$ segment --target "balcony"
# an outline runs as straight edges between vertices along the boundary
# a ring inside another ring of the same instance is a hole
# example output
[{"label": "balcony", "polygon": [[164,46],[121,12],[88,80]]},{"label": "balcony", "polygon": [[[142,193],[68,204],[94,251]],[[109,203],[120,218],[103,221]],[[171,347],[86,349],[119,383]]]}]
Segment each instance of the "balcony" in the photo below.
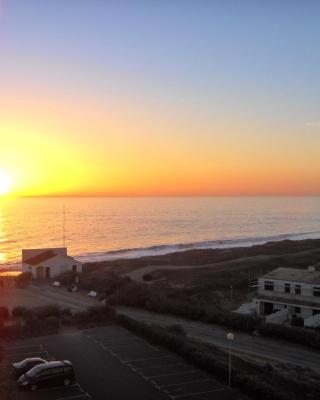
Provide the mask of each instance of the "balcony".
[{"label": "balcony", "polygon": [[259,289],[257,298],[263,300],[281,303],[296,305],[303,305],[309,307],[320,308],[320,297],[314,296],[308,296],[301,294],[288,293],[282,292]]}]

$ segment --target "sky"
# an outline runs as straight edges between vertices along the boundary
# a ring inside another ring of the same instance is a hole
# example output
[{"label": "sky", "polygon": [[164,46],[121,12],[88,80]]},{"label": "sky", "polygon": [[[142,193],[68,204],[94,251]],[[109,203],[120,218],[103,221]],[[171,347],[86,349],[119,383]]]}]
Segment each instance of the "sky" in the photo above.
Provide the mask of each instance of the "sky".
[{"label": "sky", "polygon": [[320,195],[320,23],[320,1],[271,0],[267,2],[248,0],[237,1],[221,0],[108,0],[0,0],[0,174],[6,182],[10,179],[10,193],[17,195],[106,195],[114,196],[183,195]]}]

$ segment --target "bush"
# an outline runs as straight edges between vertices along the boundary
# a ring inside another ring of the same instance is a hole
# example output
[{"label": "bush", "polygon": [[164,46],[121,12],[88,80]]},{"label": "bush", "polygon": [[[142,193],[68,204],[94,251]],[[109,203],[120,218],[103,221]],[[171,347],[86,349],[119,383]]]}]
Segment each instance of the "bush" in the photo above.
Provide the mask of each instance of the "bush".
[{"label": "bush", "polygon": [[279,338],[285,340],[290,341],[295,343],[309,346],[316,349],[320,349],[320,333],[313,331],[297,327],[290,327],[282,325],[275,324],[269,323],[262,323],[258,329],[258,333],[264,336]]},{"label": "bush", "polygon": [[68,286],[75,282],[77,274],[76,272],[72,271],[66,271],[56,277],[55,280],[59,281],[62,285]]},{"label": "bush", "polygon": [[20,318],[18,317],[20,317],[24,318],[27,312],[27,309],[25,307],[21,306],[18,306],[13,308],[11,313],[12,315],[12,316]]},{"label": "bush", "polygon": [[10,313],[7,307],[1,306],[0,307],[0,320],[2,320],[3,321],[8,319],[10,315]]},{"label": "bush", "polygon": [[304,321],[302,317],[298,316],[293,316],[290,323],[292,327],[293,326],[300,327],[304,327]]},{"label": "bush", "polygon": [[174,324],[167,327],[167,329],[168,331],[177,335],[186,336],[186,332],[182,326],[178,324]]},{"label": "bush", "polygon": [[32,275],[31,272],[23,272],[15,278],[16,287],[19,288],[23,288],[27,286],[31,283],[32,279]]},{"label": "bush", "polygon": [[152,274],[148,273],[144,274],[142,278],[144,282],[145,281],[152,281],[153,279],[153,278]]},{"label": "bush", "polygon": [[261,318],[253,316],[236,314],[229,311],[223,311],[218,309],[212,310],[191,304],[189,302],[170,299],[164,295],[153,292],[151,288],[143,284],[132,282],[121,288],[116,295],[111,296],[108,300],[111,304],[121,304],[126,306],[143,308],[156,313],[166,313],[186,318],[225,326],[236,330],[240,330],[248,332],[252,332],[257,329],[262,320]]},{"label": "bush", "polygon": [[95,324],[99,324],[114,321],[116,316],[115,310],[111,306],[105,305],[107,306],[96,306],[92,307],[85,311],[79,312],[73,315],[73,319],[76,324],[81,327],[90,325]]},{"label": "bush", "polygon": [[45,319],[49,317],[60,317],[61,313],[61,308],[57,305],[51,304],[53,305],[47,305],[35,308],[32,309],[33,312],[36,318],[41,319]]}]

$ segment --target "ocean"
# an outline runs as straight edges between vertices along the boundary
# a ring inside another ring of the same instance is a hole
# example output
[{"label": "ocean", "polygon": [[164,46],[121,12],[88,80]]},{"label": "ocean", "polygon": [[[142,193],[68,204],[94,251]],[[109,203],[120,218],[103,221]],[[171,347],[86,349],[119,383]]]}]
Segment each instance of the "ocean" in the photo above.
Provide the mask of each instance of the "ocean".
[{"label": "ocean", "polygon": [[20,261],[22,248],[54,247],[63,246],[63,208],[65,208],[65,233],[69,254],[82,261],[95,261],[156,255],[196,248],[215,248],[245,246],[286,239],[320,238],[320,197],[283,197],[279,198],[265,197],[181,197],[169,198],[165,197],[135,198],[19,198],[15,199],[5,198],[0,199],[0,268],[18,265]]}]

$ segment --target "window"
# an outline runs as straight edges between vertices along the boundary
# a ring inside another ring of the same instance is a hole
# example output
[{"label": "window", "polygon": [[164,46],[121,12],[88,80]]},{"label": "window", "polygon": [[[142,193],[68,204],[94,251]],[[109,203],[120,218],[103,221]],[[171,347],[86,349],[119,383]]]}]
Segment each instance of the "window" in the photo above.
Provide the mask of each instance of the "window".
[{"label": "window", "polygon": [[320,297],[320,287],[313,287],[313,296],[315,296]]},{"label": "window", "polygon": [[295,294],[301,294],[301,285],[295,285]]},{"label": "window", "polygon": [[266,290],[273,291],[274,289],[274,282],[272,281],[265,281],[264,284],[264,290]]},{"label": "window", "polygon": [[290,293],[291,291],[291,285],[287,283],[285,285],[285,293]]},{"label": "window", "polygon": [[313,309],[312,312],[313,317],[314,316],[320,313],[320,310],[316,309]]},{"label": "window", "polygon": [[294,308],[294,312],[297,314],[300,314],[301,310],[301,308],[297,306]]}]

